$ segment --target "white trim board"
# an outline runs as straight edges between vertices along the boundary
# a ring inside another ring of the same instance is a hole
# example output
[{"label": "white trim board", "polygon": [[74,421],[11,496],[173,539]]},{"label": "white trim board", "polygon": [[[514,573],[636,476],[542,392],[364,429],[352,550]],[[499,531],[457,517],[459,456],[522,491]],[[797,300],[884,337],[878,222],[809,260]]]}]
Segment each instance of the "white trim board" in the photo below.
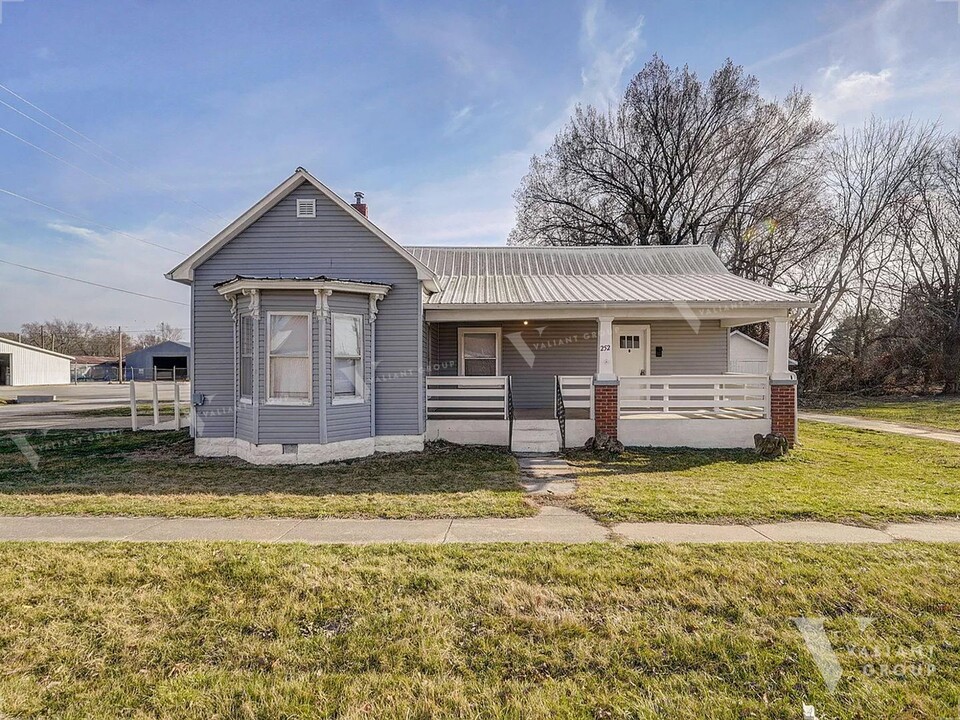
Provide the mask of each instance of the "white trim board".
[{"label": "white trim board", "polygon": [[541,320],[596,319],[601,316],[612,316],[619,322],[676,319],[720,320],[722,326],[727,327],[767,321],[775,317],[788,318],[789,308],[784,306],[754,305],[719,303],[696,305],[684,305],[682,312],[676,304],[668,303],[649,304],[623,303],[590,304],[586,303],[564,303],[549,305],[504,305],[492,304],[481,306],[460,307],[456,306],[432,306],[428,303],[424,305],[424,319],[428,322],[490,322],[531,319]]},{"label": "white trim board", "polygon": [[7,343],[23,349],[39,352],[63,359],[67,359],[71,361],[75,360],[74,356],[59,353],[55,351],[42,348],[6,338],[4,337],[0,337],[0,343]]}]

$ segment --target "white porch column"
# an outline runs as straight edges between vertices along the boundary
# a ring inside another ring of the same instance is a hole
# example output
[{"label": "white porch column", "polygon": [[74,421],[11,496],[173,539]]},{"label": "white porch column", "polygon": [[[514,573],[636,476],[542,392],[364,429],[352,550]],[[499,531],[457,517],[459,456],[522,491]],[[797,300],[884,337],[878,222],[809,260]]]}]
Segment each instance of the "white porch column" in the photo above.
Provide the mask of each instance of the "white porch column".
[{"label": "white porch column", "polygon": [[613,356],[612,325],[614,318],[611,316],[600,316],[598,320],[598,371],[595,379],[602,381],[612,381],[618,379],[614,372],[613,361]]},{"label": "white porch column", "polygon": [[796,381],[795,375],[789,369],[790,320],[788,316],[771,318],[769,322],[768,374],[773,381]]}]

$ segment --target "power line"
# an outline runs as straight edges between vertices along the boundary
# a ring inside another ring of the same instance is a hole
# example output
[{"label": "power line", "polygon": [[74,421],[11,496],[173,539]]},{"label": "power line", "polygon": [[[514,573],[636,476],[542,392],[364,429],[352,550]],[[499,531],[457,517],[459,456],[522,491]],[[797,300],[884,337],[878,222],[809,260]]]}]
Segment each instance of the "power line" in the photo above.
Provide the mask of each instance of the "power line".
[{"label": "power line", "polygon": [[68,161],[61,157],[42,148],[15,134],[4,128],[0,127],[0,131],[36,150],[69,166],[81,172],[91,178],[119,190],[116,185],[85,170],[81,167]]},{"label": "power line", "polygon": [[[78,149],[110,167],[139,180],[144,179],[129,170],[107,159],[92,151],[87,147],[78,143],[66,136],[34,118],[12,105],[0,99],[0,105],[4,106],[44,129]],[[205,233],[210,231],[197,227]],[[183,202],[180,198],[174,198]]]},{"label": "power line", "polygon": [[186,253],[176,249],[146,240],[130,234],[116,228],[52,206],[39,201],[2,188],[0,188],[0,193],[14,197],[61,214],[105,229],[136,241],[181,255],[186,255]]},{"label": "power line", "polygon": [[187,303],[157,296],[150,295],[115,287],[65,275],[12,262],[0,259],[0,263],[63,279],[123,293],[144,298],[151,299],[184,306],[189,305]]},{"label": "power line", "polygon": [[118,169],[123,169],[118,166],[93,153],[87,148],[30,116],[14,106],[0,99],[0,105],[4,106],[44,129],[55,135],[66,142],[86,153],[90,154],[97,159]]},{"label": "power line", "polygon": [[[46,111],[4,85],[0,83],[0,88],[24,103],[78,136],[95,147],[131,167],[137,169],[133,163],[107,148],[75,128]],[[175,194],[171,196],[179,201],[192,204],[210,215],[226,222],[231,221],[219,213],[190,198],[182,198]],[[177,193],[176,189],[171,185],[155,178],[150,178],[150,182],[164,186],[168,192]],[[63,136],[13,107],[3,103],[17,112],[61,137]],[[98,158],[105,162],[102,158]]]},{"label": "power line", "polygon": [[[32,143],[0,126],[0,133],[4,133],[48,156],[55,159],[116,190],[121,191],[124,189],[112,182],[104,179],[85,170],[81,167]],[[210,231],[188,222],[183,223],[206,235],[210,233]]]}]

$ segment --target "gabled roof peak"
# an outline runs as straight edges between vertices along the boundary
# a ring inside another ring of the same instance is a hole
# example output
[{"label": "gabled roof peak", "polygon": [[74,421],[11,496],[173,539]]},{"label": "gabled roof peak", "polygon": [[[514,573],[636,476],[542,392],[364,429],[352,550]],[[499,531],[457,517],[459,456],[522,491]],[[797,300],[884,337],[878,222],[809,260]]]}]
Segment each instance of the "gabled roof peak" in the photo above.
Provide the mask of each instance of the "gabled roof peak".
[{"label": "gabled roof peak", "polygon": [[164,275],[169,279],[187,284],[192,282],[195,268],[207,260],[234,238],[249,227],[290,193],[305,182],[310,184],[416,268],[419,278],[431,292],[437,290],[436,277],[431,270],[391,238],[387,234],[302,167],[298,167],[293,174],[181,263]]}]

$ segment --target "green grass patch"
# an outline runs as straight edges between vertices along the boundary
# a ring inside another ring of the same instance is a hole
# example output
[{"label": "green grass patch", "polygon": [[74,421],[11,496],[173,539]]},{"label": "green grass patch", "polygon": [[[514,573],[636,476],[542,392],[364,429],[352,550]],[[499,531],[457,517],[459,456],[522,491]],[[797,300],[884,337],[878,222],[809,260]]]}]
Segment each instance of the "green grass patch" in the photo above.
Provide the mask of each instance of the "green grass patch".
[{"label": "green grass patch", "polygon": [[887,521],[960,516],[960,445],[816,423],[800,423],[800,445],[787,456],[776,460],[763,460],[750,450],[714,450],[631,448],[616,459],[600,460],[586,453],[573,453],[570,459],[578,469],[579,487],[570,504],[604,521],[721,522],[808,519],[874,524]]},{"label": "green grass patch", "polygon": [[233,458],[198,458],[192,454],[193,443],[186,432],[63,431],[23,435],[39,463],[35,468],[12,436],[0,437],[0,515],[59,514],[254,517],[378,517],[391,518],[516,517],[534,514],[534,509],[524,502],[516,462],[510,454],[494,449],[433,445],[422,453],[387,455],[317,466],[255,466]]},{"label": "green grass patch", "polygon": [[[579,546],[316,547],[237,544],[6,544],[0,545],[0,715],[19,718],[361,718],[800,718],[802,702],[813,703],[822,718],[953,718],[960,695],[960,555],[953,548],[904,544],[884,547],[744,546]],[[829,693],[792,619],[796,617],[822,618],[842,671],[835,693]],[[872,618],[861,630],[858,617]]]},{"label": "green grass patch", "polygon": [[[960,432],[960,397],[938,397],[921,400],[894,398],[847,398],[841,403],[827,404],[822,410],[830,413],[874,419],[925,427],[932,427]],[[822,411],[819,406],[816,411]]]}]

